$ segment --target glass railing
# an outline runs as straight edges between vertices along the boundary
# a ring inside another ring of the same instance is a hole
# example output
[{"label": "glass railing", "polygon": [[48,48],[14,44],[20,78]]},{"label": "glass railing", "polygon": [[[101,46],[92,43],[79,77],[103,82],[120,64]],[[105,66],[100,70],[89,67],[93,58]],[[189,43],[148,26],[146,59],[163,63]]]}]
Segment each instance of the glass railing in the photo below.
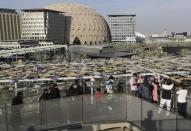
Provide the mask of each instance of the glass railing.
[{"label": "glass railing", "polygon": [[84,125],[85,124],[107,123],[118,122],[131,122],[147,131],[187,131],[191,130],[191,121],[188,120],[174,113],[163,109],[159,113],[159,106],[155,105],[137,97],[126,94],[111,94],[107,95],[103,95],[102,97],[97,97],[93,95],[88,95],[68,97],[53,100],[43,101],[38,103],[34,103],[26,104],[15,106],[4,106],[0,107],[0,129],[3,131],[22,131],[30,125],[34,125],[38,129],[51,129],[67,125],[76,124],[80,123]]}]

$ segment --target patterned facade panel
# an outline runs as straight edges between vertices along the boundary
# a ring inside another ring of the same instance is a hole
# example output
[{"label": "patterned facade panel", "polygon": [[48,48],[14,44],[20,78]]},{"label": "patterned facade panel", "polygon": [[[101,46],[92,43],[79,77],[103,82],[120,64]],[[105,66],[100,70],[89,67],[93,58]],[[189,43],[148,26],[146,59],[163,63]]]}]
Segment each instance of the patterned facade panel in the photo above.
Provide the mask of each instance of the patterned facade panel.
[{"label": "patterned facade panel", "polygon": [[108,25],[105,19],[93,9],[83,5],[77,4],[53,4],[46,7],[46,8],[59,11],[65,12],[64,14],[67,16],[71,16],[72,19],[71,19],[67,21],[71,21],[70,26],[70,35],[68,36],[70,39],[69,43],[72,44],[75,38],[78,37],[80,40],[82,45],[83,44],[94,44],[106,42],[110,42],[110,33]]},{"label": "patterned facade panel", "polygon": [[[14,11],[9,11],[9,9],[6,10],[1,12],[0,10],[0,41],[17,41],[19,40],[21,36],[20,25],[20,16]],[[16,18],[19,20],[15,21],[15,19]]]}]

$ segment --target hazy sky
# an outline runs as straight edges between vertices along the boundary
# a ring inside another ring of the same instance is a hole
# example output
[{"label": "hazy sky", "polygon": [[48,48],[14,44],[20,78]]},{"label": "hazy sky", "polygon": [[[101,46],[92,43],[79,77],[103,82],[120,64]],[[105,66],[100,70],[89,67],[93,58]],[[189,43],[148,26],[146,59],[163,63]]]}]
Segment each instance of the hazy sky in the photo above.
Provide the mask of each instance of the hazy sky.
[{"label": "hazy sky", "polygon": [[191,0],[0,0],[0,8],[10,8],[19,9],[30,8],[43,7],[49,4],[54,3],[66,2],[67,3],[71,2],[72,3],[79,3],[87,5],[95,9],[100,13],[106,18],[107,18],[107,14],[117,13],[136,14],[137,31],[140,32],[147,34],[154,33],[162,33],[165,28],[166,28],[168,33],[173,32],[181,32],[186,31],[190,33],[191,35]]}]

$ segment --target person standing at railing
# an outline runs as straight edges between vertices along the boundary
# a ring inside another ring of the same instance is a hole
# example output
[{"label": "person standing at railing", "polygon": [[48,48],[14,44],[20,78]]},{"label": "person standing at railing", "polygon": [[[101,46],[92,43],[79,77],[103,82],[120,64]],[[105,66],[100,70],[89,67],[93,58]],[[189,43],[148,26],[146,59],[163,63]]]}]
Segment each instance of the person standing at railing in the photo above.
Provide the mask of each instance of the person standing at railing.
[{"label": "person standing at railing", "polygon": [[101,87],[104,91],[104,93],[106,93],[105,86],[107,84],[108,80],[109,79],[107,75],[104,71],[105,70],[101,70],[100,74],[101,78],[101,80],[102,80],[100,85]]},{"label": "person standing at railing", "polygon": [[[91,99],[90,97],[91,101],[91,103],[92,105],[94,101],[94,97],[93,94],[95,93],[94,88],[94,84],[95,80],[93,76],[90,76],[90,80],[89,78],[86,82],[85,91],[88,91],[89,90],[89,94],[91,94]],[[85,94],[88,93],[88,92],[85,92]]]},{"label": "person standing at railing", "polygon": [[109,75],[109,79],[110,80],[106,81],[105,89],[105,93],[110,94],[114,93],[113,86],[113,84],[115,77],[111,75],[110,77]]},{"label": "person standing at railing", "polygon": [[172,90],[174,85],[170,79],[165,79],[164,82],[164,84],[162,84],[162,94],[160,102],[160,107],[158,111],[159,114],[161,112],[163,107],[165,106],[163,105],[166,105],[168,112],[166,114],[168,117],[169,113],[169,112],[171,108],[171,103],[172,95],[171,97]]},{"label": "person standing at railing", "polygon": [[92,75],[89,80],[88,78],[85,82],[85,87],[84,94],[89,94],[93,95],[95,93],[94,89],[94,85],[95,79]]},{"label": "person standing at railing", "polygon": [[60,93],[60,91],[57,84],[55,82],[51,87],[50,89],[49,87],[50,93],[50,97],[51,101],[49,102],[47,102],[47,105],[46,107],[49,107],[50,104],[48,104],[49,103],[51,103],[51,107],[55,112],[54,114],[50,113],[51,114],[47,114],[52,118],[59,118],[62,114],[61,115],[62,111],[62,104],[61,102],[62,100],[58,98],[61,98]]},{"label": "person standing at railing", "polygon": [[141,98],[146,98],[145,93],[146,95],[145,90],[145,86],[143,85],[144,81],[144,76],[140,74],[138,75],[137,84],[137,88],[138,96]]},{"label": "person standing at railing", "polygon": [[134,73],[132,77],[130,79],[130,90],[132,95],[137,96],[137,77],[138,77],[137,73]]},{"label": "person standing at railing", "polygon": [[12,106],[17,105],[23,104],[23,92],[17,92],[17,94],[12,100]]},{"label": "person standing at railing", "polygon": [[21,111],[23,102],[23,92],[17,92],[17,94],[12,100],[12,105],[11,103],[12,107],[12,112],[11,121],[10,121],[14,129],[15,128],[19,127],[21,126],[23,122],[22,119],[22,115]]},{"label": "person standing at railing", "polygon": [[76,79],[74,83],[74,84],[71,85],[68,92],[68,96],[72,96],[81,95],[83,94],[83,87],[80,85],[79,80]]},{"label": "person standing at railing", "polygon": [[154,78],[154,80],[152,82],[153,89],[152,92],[152,100],[154,103],[158,103],[159,102],[158,98],[158,94],[159,86],[158,78]]},{"label": "person standing at railing", "polygon": [[177,92],[175,93],[178,95],[177,98],[177,103],[178,113],[183,116],[186,117],[187,115],[187,109],[186,111],[187,106],[187,102],[186,98],[187,98],[188,91],[189,90],[185,89],[184,85],[181,85],[181,86]]},{"label": "person standing at railing", "polygon": [[96,101],[100,102],[101,101],[102,101],[103,94],[101,92],[101,88],[97,88],[95,93]]},{"label": "person standing at railing", "polygon": [[150,102],[152,101],[152,77],[150,76],[144,76],[143,88],[146,100]]},{"label": "person standing at railing", "polygon": [[109,75],[109,81],[107,81],[105,88],[106,92],[108,95],[107,94],[108,104],[108,110],[112,111],[111,103],[113,102],[113,94],[114,92],[113,87],[113,83],[115,79],[115,77],[111,75],[110,77]]},{"label": "person standing at railing", "polygon": [[46,87],[43,92],[43,94],[41,94],[40,98],[39,96],[39,114],[40,124],[43,125],[45,124],[45,117],[46,119],[45,114],[45,102],[43,101],[50,100],[50,94],[48,89]]},{"label": "person standing at railing", "polygon": [[57,85],[58,84],[53,84],[53,85],[50,89],[50,98],[52,99],[56,99],[62,97],[60,95],[60,91]]},{"label": "person standing at railing", "polygon": [[39,101],[46,100],[50,100],[50,94],[47,88],[45,90],[44,88],[43,94],[40,96]]},{"label": "person standing at railing", "polygon": [[123,84],[122,80],[119,80],[118,84],[117,85],[117,92],[119,93],[123,93],[124,91],[123,86],[124,88],[124,82]]}]

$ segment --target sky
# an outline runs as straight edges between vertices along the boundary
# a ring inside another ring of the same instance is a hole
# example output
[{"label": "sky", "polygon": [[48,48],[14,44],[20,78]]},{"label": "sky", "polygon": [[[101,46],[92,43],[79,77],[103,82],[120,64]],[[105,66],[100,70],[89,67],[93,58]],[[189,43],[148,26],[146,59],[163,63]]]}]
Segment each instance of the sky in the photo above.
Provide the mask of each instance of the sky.
[{"label": "sky", "polygon": [[27,8],[36,8],[43,7],[49,4],[54,3],[77,3],[87,5],[93,8],[107,19],[107,15],[110,14],[116,14],[120,13],[127,14],[136,14],[136,31],[142,33],[149,35],[147,34],[159,34],[164,32],[164,29],[166,29],[168,34],[172,32],[185,32],[185,31],[191,34],[191,0],[0,0],[0,8],[26,9]]}]

